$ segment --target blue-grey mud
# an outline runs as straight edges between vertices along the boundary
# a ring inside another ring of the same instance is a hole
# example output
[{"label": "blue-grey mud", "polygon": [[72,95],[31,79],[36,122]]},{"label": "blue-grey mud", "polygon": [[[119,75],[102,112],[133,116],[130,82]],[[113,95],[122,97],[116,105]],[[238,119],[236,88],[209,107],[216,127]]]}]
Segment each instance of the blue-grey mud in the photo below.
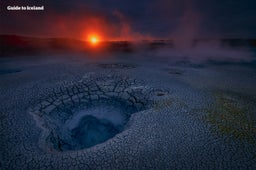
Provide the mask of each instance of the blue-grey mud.
[{"label": "blue-grey mud", "polygon": [[255,53],[237,52],[218,49],[208,50],[204,47],[181,53],[168,49],[148,51],[92,54],[85,53],[63,54],[45,54],[36,56],[0,57],[0,64],[1,70],[0,77],[0,169],[137,169],[182,169],[197,169],[256,168],[256,80]]}]

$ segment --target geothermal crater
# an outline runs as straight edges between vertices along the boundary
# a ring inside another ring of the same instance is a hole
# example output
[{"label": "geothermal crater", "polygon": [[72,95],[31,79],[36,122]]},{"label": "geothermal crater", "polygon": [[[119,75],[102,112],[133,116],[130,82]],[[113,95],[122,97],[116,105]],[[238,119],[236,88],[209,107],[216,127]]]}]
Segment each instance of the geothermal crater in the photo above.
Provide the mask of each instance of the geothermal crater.
[{"label": "geothermal crater", "polygon": [[47,99],[46,99],[31,110],[32,114],[43,131],[39,143],[42,148],[48,151],[57,151],[78,150],[91,147],[104,142],[124,130],[126,124],[129,120],[131,114],[150,108],[152,101],[152,93],[153,89],[149,88],[136,80],[130,79],[124,76],[104,75],[87,75],[80,81],[54,91]]},{"label": "geothermal crater", "polygon": [[[84,103],[79,106],[78,109],[75,109],[70,112],[71,115],[66,120],[59,123],[55,123],[56,127],[54,128],[54,132],[51,133],[46,140],[47,143],[51,143],[54,149],[59,151],[72,150],[77,150],[91,147],[95,145],[103,142],[113,137],[118,133],[122,131],[129,118],[131,114],[136,112],[140,109],[120,98],[113,98],[109,97],[111,98],[106,99],[101,98],[97,100],[92,101],[88,103]],[[65,115],[65,111],[61,112]]]}]

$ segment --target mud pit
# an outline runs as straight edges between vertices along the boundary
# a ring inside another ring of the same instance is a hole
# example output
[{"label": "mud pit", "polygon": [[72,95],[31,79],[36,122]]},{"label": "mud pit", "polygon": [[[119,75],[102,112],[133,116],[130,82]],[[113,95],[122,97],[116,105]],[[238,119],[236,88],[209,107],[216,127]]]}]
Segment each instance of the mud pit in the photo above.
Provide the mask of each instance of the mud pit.
[{"label": "mud pit", "polygon": [[108,75],[86,75],[81,81],[72,84],[60,89],[52,91],[54,93],[35,107],[31,109],[31,113],[43,131],[39,143],[41,148],[48,151],[57,151],[78,150],[91,147],[104,142],[124,130],[126,124],[129,120],[131,114],[150,108],[153,103],[153,97],[158,95],[154,93],[153,89],[143,85],[142,83],[124,76],[115,76],[110,74]]},{"label": "mud pit", "polygon": [[72,113],[67,120],[59,123],[52,133],[48,137],[46,141],[47,143],[52,144],[54,149],[59,151],[72,150],[77,150],[90,147],[103,142],[113,137],[118,133],[121,133],[131,114],[138,111],[136,107],[123,100],[116,98],[111,98],[107,99],[101,99],[92,101],[88,103],[81,104],[80,108],[70,112]]}]

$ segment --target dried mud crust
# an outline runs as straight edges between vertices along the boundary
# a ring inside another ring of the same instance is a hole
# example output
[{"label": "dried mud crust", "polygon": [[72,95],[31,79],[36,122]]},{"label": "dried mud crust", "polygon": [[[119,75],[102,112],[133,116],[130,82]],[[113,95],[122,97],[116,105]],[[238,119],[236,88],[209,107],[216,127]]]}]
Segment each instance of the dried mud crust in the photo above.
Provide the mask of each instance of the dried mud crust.
[{"label": "dried mud crust", "polygon": [[205,119],[208,122],[212,125],[212,130],[221,134],[229,135],[234,139],[239,139],[247,142],[255,146],[256,146],[256,125],[255,106],[256,102],[255,98],[249,97],[238,93],[232,92],[227,92],[219,91],[215,92],[215,96],[216,104],[215,108],[211,109]]},{"label": "dried mud crust", "polygon": [[143,82],[126,76],[109,73],[98,75],[91,73],[86,75],[79,81],[58,89],[54,89],[51,95],[50,95],[37,105],[29,110],[29,111],[36,121],[38,126],[43,130],[39,142],[40,147],[47,151],[57,151],[78,150],[91,147],[95,145],[103,142],[113,137],[118,133],[122,132],[125,128],[125,124],[129,121],[131,114],[154,107],[156,105],[162,100],[168,98],[169,90],[157,89],[147,86]]}]

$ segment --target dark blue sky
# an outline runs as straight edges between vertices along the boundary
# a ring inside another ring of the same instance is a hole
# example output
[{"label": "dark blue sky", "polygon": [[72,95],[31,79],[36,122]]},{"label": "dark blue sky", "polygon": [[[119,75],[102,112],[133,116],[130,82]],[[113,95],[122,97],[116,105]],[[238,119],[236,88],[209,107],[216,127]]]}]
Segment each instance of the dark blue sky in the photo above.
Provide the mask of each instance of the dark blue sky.
[{"label": "dark blue sky", "polygon": [[[100,32],[105,37],[111,38],[126,37],[136,37],[145,38],[152,37],[169,38],[178,36],[182,36],[191,38],[200,37],[212,37],[217,38],[221,37],[256,38],[256,0],[213,0],[209,1],[201,0],[78,0],[74,1],[48,0],[25,0],[21,1],[13,0],[0,0],[1,7],[0,11],[1,17],[1,23],[0,34],[5,33],[38,36],[57,36],[83,38],[85,33],[91,31]],[[6,8],[9,5],[45,5],[45,11],[7,11]]]}]

